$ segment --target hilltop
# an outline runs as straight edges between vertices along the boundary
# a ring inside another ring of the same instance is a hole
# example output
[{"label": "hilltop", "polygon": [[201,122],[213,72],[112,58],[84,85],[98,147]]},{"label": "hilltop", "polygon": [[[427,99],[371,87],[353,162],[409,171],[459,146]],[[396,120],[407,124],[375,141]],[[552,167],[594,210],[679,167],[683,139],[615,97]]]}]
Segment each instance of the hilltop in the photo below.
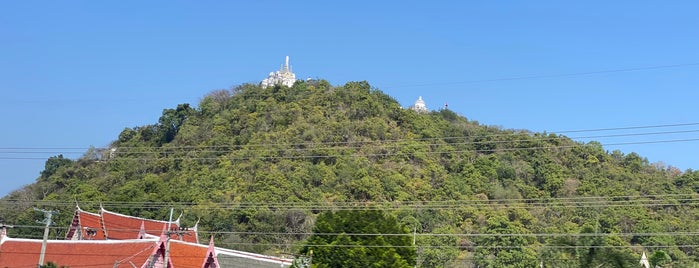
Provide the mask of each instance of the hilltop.
[{"label": "hilltop", "polygon": [[[108,148],[90,148],[81,159],[72,160],[58,156],[50,158],[37,181],[4,197],[0,209],[0,222],[32,226],[36,217],[30,207],[39,206],[70,211],[77,201],[84,210],[101,206],[114,211],[153,219],[166,219],[169,206],[183,212],[183,221],[199,222],[202,232],[216,234],[217,244],[259,252],[298,252],[312,230],[318,213],[329,210],[382,210],[397,218],[403,226],[415,232],[419,265],[430,266],[474,264],[489,267],[531,267],[544,260],[553,267],[577,267],[617,260],[618,265],[637,263],[642,251],[665,254],[679,268],[699,261],[697,231],[699,173],[652,165],[637,153],[608,152],[597,142],[579,143],[563,135],[488,127],[446,109],[424,113],[402,108],[396,100],[365,82],[352,82],[336,87],[323,80],[297,81],[292,87],[247,85],[207,93],[196,107],[184,103],[164,111],[156,124],[125,128]],[[42,231],[35,228],[15,228],[13,236],[34,235]],[[67,226],[71,213],[57,214],[57,226]]]}]

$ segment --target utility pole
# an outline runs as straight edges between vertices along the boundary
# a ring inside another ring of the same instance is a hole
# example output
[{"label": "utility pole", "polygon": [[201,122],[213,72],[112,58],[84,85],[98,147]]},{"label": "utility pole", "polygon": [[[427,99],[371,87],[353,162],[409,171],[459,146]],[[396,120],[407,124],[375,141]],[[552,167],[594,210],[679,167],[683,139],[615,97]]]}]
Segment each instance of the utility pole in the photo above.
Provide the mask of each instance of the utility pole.
[{"label": "utility pole", "polygon": [[49,233],[49,228],[52,223],[52,219],[51,221],[53,215],[58,213],[58,211],[45,210],[36,208],[33,209],[36,211],[43,212],[44,214],[44,220],[42,221],[37,221],[37,223],[45,223],[45,227],[43,239],[38,267],[42,267],[44,265],[44,261],[47,244],[47,241]]},{"label": "utility pole", "polygon": [[168,261],[170,245],[171,233],[171,225],[174,208],[171,208],[168,224],[168,229],[166,233],[167,235],[167,239],[164,257],[164,267],[168,268]]},{"label": "utility pole", "polygon": [[415,225],[413,235],[413,239],[412,244],[413,248],[416,248],[416,263],[414,267],[415,268],[417,268],[417,256],[418,258],[417,254],[416,241],[416,228],[417,228]]}]

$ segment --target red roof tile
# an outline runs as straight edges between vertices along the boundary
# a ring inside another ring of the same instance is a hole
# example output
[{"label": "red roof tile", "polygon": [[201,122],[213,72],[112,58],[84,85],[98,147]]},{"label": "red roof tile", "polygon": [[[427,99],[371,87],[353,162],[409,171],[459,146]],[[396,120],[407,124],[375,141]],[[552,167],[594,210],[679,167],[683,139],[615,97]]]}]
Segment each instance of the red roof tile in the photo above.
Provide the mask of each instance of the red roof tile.
[{"label": "red roof tile", "polygon": [[[102,223],[102,219],[100,214],[91,213],[83,211],[78,208],[76,211],[70,228],[66,235],[66,239],[73,239],[77,240],[81,239],[86,240],[102,240],[106,239],[103,228]],[[94,235],[87,234],[89,229],[95,231]],[[77,233],[79,228],[81,233]]]},{"label": "red roof tile", "polygon": [[[61,240],[49,240],[47,243],[45,262],[53,262],[59,266],[80,267],[132,267],[129,262],[139,266],[146,262],[153,248],[158,243],[154,240],[135,240],[123,241],[85,240],[81,241]],[[0,247],[0,267],[36,267],[40,255],[42,240],[5,238]]]},{"label": "red roof tile", "polygon": [[[83,211],[78,208],[67,236],[68,239],[74,238],[79,239],[78,234],[82,235],[82,240],[49,240],[46,253],[45,262],[53,262],[59,266],[80,267],[132,267],[132,264],[141,267],[149,261],[152,254],[158,255],[162,266],[165,244],[168,236],[163,235],[169,222],[133,217],[108,211],[102,209],[100,214],[91,213]],[[183,241],[179,241],[180,236],[175,234],[171,235],[169,259],[173,267],[202,267],[208,261],[219,264],[215,255],[220,251],[225,255],[235,256],[269,262],[289,265],[292,260],[251,253],[219,248],[215,248],[212,239],[208,246],[196,243],[197,237],[196,229],[185,231],[182,237]],[[16,239],[5,236],[4,231],[0,241],[0,267],[36,267],[40,255],[42,240],[30,239]],[[137,239],[142,230],[150,236],[155,236],[160,238]],[[86,232],[88,228],[96,230],[93,240],[85,240],[90,238]],[[174,221],[171,225],[172,230],[179,230],[179,221]]]},{"label": "red roof tile", "polygon": [[171,240],[170,247],[170,257],[172,261],[174,267],[181,268],[181,267],[188,268],[201,268],[207,256],[208,247],[204,245],[189,243],[182,242],[174,240]]},{"label": "red roof tile", "polygon": [[[140,229],[142,224],[144,225],[146,233],[151,235],[158,236],[162,233],[163,229],[167,229],[168,223],[167,221],[160,221],[130,216],[109,211],[102,209],[101,215],[107,237],[107,239],[114,239],[118,240],[125,239],[133,239],[138,238]],[[182,233],[181,237],[176,234],[172,234],[170,238],[188,242],[197,243],[197,235],[195,230],[187,230]],[[179,222],[171,222],[171,230],[179,230]]]}]

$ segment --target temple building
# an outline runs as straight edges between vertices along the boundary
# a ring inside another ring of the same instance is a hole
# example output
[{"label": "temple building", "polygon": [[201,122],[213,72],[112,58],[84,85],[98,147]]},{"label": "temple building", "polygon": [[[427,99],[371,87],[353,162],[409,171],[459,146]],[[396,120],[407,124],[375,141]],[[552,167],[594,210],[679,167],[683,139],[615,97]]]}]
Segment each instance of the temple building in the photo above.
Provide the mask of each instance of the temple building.
[{"label": "temple building", "polygon": [[[229,249],[214,246],[213,236],[207,244],[200,244],[196,225],[190,228],[181,227],[179,219],[171,222],[140,218],[109,211],[101,207],[99,213],[86,212],[77,207],[65,240],[47,240],[44,260],[55,264],[60,267],[153,267],[157,268],[190,267],[212,268],[223,267],[252,267],[271,268],[292,266],[293,259],[282,258]],[[36,267],[40,258],[43,240],[36,239],[13,238],[8,236],[4,225],[0,237],[0,267]]]},{"label": "temple building", "polygon": [[429,110],[426,105],[421,96],[419,96],[419,97],[414,104],[414,105],[408,108],[419,113],[428,113],[429,111]]},{"label": "temple building", "polygon": [[293,86],[296,81],[295,75],[292,71],[291,67],[289,64],[289,56],[286,56],[284,65],[282,65],[279,71],[274,72],[270,72],[268,77],[266,79],[262,80],[261,84],[262,88],[266,88],[270,86],[283,85],[289,87]]},{"label": "temple building", "polygon": [[170,238],[192,243],[199,243],[199,239],[197,231],[197,225],[189,228],[181,227],[179,218],[172,222],[154,220],[135,217],[109,211],[101,207],[99,213],[92,213],[84,211],[77,206],[70,228],[66,234],[66,239],[71,240],[93,240],[97,239],[108,240],[122,240],[127,239],[142,238],[147,235],[154,236],[159,236],[163,230],[169,225],[171,229],[178,231],[172,233]]}]

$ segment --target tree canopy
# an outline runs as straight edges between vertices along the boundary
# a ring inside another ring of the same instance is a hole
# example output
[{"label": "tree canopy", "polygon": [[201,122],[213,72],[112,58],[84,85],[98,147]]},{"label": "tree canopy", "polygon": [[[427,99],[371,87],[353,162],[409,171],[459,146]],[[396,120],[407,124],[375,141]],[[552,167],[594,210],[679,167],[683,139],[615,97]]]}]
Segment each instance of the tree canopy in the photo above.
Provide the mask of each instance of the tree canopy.
[{"label": "tree canopy", "polygon": [[[655,257],[656,262],[683,268],[697,263],[699,255],[697,235],[699,171],[680,171],[672,167],[652,163],[636,153],[607,152],[599,142],[578,142],[554,133],[538,133],[484,125],[446,109],[423,114],[402,108],[397,101],[363,81],[334,86],[323,80],[298,81],[293,87],[279,86],[264,88],[249,83],[205,95],[196,107],[182,103],[174,109],[165,109],[155,124],[125,128],[107,148],[94,148],[79,160],[58,156],[49,158],[37,181],[4,197],[0,207],[0,222],[32,227],[37,217],[30,208],[37,205],[66,212],[72,210],[76,200],[84,210],[97,209],[100,204],[113,211],[155,219],[166,219],[170,206],[182,211],[184,226],[200,220],[200,231],[213,233],[219,246],[264,253],[314,251],[317,259],[328,251],[373,258],[390,267],[416,264],[423,267],[478,265],[482,267],[579,267],[580,263],[600,264],[600,251],[615,255],[615,268],[636,264],[643,250],[665,252]],[[361,247],[344,249],[350,245],[403,244],[405,230],[416,233],[416,246],[390,248],[374,254]],[[41,229],[13,228],[11,236],[37,235]],[[56,226],[69,226],[71,212],[55,215]],[[392,233],[360,240],[349,232]],[[350,220],[356,230],[341,229],[344,218]],[[338,246],[314,248],[315,242]],[[66,230],[57,227],[57,238]],[[328,232],[348,235],[322,236]],[[372,224],[367,218],[385,222]]]},{"label": "tree canopy", "polygon": [[405,228],[400,226],[398,222],[394,217],[377,210],[324,212],[319,215],[313,230],[314,234],[308,238],[306,245],[301,252],[311,256],[315,267],[413,267],[416,261],[414,248],[409,234]]}]

